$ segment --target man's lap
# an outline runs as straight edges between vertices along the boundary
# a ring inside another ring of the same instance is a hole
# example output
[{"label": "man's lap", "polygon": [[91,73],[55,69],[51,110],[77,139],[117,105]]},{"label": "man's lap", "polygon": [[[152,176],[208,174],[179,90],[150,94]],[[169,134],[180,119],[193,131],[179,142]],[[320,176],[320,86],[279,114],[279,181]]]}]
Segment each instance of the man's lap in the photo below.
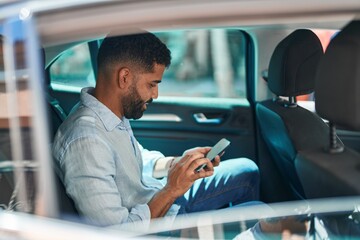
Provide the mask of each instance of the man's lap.
[{"label": "man's lap", "polygon": [[259,192],[259,177],[258,168],[254,162],[246,158],[239,158],[223,161],[221,162],[219,166],[215,168],[214,175],[203,179],[197,180],[194,184],[184,196],[177,199],[175,203],[181,205],[180,214],[218,209],[233,205],[241,204],[241,203],[249,201],[258,200]]}]

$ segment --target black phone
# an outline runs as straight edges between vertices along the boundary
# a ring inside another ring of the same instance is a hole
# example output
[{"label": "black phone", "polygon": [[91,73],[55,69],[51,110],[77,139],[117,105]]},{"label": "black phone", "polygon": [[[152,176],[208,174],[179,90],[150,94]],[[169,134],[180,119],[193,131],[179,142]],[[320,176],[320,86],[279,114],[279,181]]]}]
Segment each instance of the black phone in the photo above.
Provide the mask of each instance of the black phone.
[{"label": "black phone", "polygon": [[[226,148],[230,145],[230,141],[224,138],[222,138],[219,142],[215,144],[207,154],[206,157],[211,161],[213,161],[216,156],[219,155],[224,152]],[[202,165],[195,169],[195,171],[199,172],[202,169],[207,165],[205,164]]]}]

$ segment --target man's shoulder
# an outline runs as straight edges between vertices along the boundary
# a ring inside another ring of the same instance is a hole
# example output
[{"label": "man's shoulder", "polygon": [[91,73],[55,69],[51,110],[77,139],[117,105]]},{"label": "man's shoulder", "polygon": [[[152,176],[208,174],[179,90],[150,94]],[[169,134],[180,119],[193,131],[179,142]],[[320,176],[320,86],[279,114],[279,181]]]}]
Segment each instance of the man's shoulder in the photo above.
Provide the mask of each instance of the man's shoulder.
[{"label": "man's shoulder", "polygon": [[69,146],[73,143],[77,141],[95,141],[96,139],[100,140],[103,132],[106,132],[103,126],[100,122],[99,117],[90,109],[82,105],[81,105],[74,111],[73,111],[61,125],[58,130],[55,136],[54,141],[52,148],[53,154],[56,159],[61,157]]},{"label": "man's shoulder", "polygon": [[94,111],[93,112],[90,108],[83,106],[85,105],[81,105],[75,110],[77,111],[72,112],[60,127],[61,128],[59,129],[63,131],[67,129],[71,129],[71,132],[80,132],[85,131],[86,133],[94,131],[99,122],[99,118]]},{"label": "man's shoulder", "polygon": [[80,105],[77,109],[68,116],[66,120],[62,123],[57,132],[55,136],[54,143],[55,144],[60,141],[61,142],[70,142],[76,139],[80,138],[93,137],[98,135],[101,133],[102,129],[99,118],[92,110],[82,105]]}]

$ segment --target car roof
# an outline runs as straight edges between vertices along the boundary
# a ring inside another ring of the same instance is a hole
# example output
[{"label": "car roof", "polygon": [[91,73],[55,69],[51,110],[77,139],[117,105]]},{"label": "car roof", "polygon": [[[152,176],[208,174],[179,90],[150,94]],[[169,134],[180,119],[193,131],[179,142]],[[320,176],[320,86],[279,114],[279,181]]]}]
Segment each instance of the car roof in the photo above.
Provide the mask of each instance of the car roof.
[{"label": "car roof", "polygon": [[360,5],[359,0],[332,0],[324,1],[320,0],[290,1],[268,0],[247,0],[237,1],[231,0],[217,1],[211,0],[191,1],[187,0],[161,1],[157,0],[145,1],[106,1],[92,0],[66,1],[30,1],[22,3],[17,2],[0,9],[0,16],[7,18],[14,16],[18,12],[24,11],[35,16],[42,44],[46,46],[92,38],[103,35],[111,30],[115,30],[120,33],[130,33],[139,28],[153,30],[205,27],[238,27],[247,28],[268,27],[285,28],[310,27],[315,28],[322,27],[338,29],[351,20],[359,17]]}]

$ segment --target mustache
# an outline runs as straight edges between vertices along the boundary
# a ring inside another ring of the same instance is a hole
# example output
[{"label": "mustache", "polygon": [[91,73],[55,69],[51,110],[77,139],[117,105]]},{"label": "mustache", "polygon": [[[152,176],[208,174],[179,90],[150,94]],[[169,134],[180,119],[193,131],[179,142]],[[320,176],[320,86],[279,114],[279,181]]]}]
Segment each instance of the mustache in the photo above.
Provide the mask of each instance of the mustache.
[{"label": "mustache", "polygon": [[148,104],[153,102],[153,99],[152,98],[150,99],[149,100],[144,103],[147,103]]}]

